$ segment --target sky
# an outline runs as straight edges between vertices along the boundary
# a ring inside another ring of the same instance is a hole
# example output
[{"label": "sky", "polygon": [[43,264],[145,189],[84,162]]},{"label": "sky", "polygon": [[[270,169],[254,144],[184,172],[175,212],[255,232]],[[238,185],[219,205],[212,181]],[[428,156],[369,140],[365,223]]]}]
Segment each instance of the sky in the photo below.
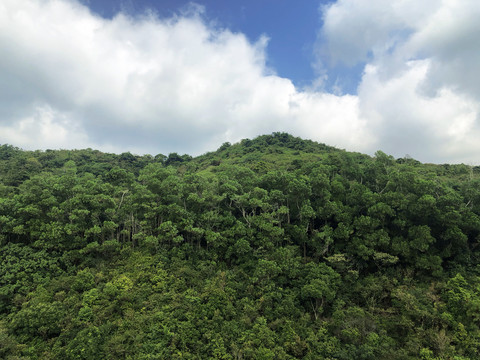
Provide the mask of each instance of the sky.
[{"label": "sky", "polygon": [[119,153],[129,151],[136,154],[185,153],[196,155],[217,149],[221,144],[280,131],[340,148],[373,155],[377,149],[397,157],[410,156],[423,162],[480,165],[480,2],[473,0],[201,0],[194,2],[178,0],[0,0],[0,144],[9,144],[25,149],[59,149],[90,148]]}]

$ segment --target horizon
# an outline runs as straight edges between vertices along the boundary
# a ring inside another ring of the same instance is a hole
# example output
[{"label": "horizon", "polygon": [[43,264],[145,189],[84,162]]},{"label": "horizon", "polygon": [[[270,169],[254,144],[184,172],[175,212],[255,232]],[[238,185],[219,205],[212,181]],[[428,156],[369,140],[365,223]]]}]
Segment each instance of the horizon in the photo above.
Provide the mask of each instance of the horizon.
[{"label": "horizon", "polygon": [[409,154],[423,163],[480,163],[480,86],[475,82],[480,54],[480,45],[475,35],[479,30],[480,3],[472,1],[448,2],[425,1],[420,4],[396,0],[390,3],[362,0],[288,1],[190,1],[36,0],[5,0],[0,7],[0,49],[4,55],[0,62],[0,103],[0,142],[24,149],[90,148],[108,152],[156,153],[177,152],[199,155],[224,144],[275,132],[283,132],[354,152],[373,154],[377,149],[398,158]]},{"label": "horizon", "polygon": [[4,143],[0,143],[0,148],[3,146],[10,146],[17,150],[25,152],[40,152],[69,151],[83,151],[90,150],[94,152],[98,152],[105,154],[121,155],[127,153],[137,157],[149,156],[154,157],[161,155],[167,157],[172,154],[176,154],[180,156],[189,156],[194,159],[216,153],[226,144],[229,146],[240,146],[246,140],[254,141],[258,138],[267,136],[274,137],[278,134],[284,135],[285,134],[294,138],[300,139],[302,141],[311,141],[319,145],[323,145],[334,149],[335,150],[348,153],[365,155],[375,159],[377,152],[383,153],[392,157],[396,160],[403,159],[408,159],[414,161],[418,161],[424,165],[433,165],[437,166],[448,165],[463,165],[471,167],[480,167],[480,164],[452,163],[442,163],[422,162],[408,154],[398,157],[388,153],[384,153],[380,148],[373,154],[368,154],[356,151],[351,151],[347,149],[328,144],[318,141],[295,136],[291,134],[283,132],[275,132],[268,134],[262,134],[249,138],[243,138],[233,143],[228,142],[224,142],[214,149],[206,151],[200,154],[194,155],[180,151],[176,151],[161,153],[144,153],[142,154],[129,151],[117,152],[102,151],[102,150],[94,148],[69,148],[47,149],[24,149],[11,144]]}]

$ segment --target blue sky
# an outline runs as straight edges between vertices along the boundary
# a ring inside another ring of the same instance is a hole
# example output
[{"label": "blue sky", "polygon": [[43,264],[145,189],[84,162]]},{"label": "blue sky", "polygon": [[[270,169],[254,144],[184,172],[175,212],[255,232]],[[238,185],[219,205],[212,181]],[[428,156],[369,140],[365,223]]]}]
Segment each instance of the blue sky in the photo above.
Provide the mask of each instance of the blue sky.
[{"label": "blue sky", "polygon": [[480,164],[480,56],[480,2],[476,0],[331,0],[198,1],[194,5],[185,1],[35,0],[1,0],[0,8],[0,141],[26,149],[90,148],[119,153],[127,151],[152,154],[176,152],[197,155],[214,150],[226,141],[234,142],[279,130],[348,150],[372,154],[379,149],[396,157],[410,156],[423,162]]}]

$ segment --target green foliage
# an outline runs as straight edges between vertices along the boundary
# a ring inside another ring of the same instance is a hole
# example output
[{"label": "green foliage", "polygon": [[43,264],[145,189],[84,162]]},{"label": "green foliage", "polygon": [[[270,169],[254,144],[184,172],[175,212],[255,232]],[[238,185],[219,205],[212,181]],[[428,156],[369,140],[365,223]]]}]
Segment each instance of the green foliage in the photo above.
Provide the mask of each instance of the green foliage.
[{"label": "green foliage", "polygon": [[409,158],[396,159],[378,150],[374,157],[348,152],[279,132],[234,144],[224,143],[217,151],[194,158],[176,153],[139,156],[127,152],[117,155],[92,150],[26,151],[7,145],[0,146],[0,358],[9,359],[337,359],[480,359],[480,198],[478,169],[463,165],[426,165]]}]

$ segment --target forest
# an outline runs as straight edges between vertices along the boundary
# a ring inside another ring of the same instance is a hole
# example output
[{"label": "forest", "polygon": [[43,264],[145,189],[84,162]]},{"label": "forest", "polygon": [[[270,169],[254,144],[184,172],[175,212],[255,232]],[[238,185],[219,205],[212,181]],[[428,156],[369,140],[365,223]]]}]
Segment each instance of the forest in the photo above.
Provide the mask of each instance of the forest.
[{"label": "forest", "polygon": [[225,143],[217,150],[197,157],[175,153],[154,155],[111,154],[92,149],[25,151],[10,145],[0,145],[0,359],[388,359],[459,360],[480,359],[480,166],[424,164],[408,156],[397,159],[378,150],[373,156],[350,152],[282,133],[273,133],[233,144]]}]

